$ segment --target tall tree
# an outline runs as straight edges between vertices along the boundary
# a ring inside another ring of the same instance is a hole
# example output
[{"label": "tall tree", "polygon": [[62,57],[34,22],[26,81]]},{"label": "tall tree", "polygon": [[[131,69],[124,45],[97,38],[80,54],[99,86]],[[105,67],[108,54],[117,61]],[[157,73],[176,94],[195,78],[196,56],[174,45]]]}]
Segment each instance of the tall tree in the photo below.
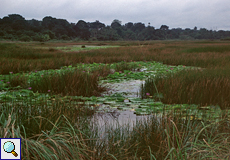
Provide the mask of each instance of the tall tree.
[{"label": "tall tree", "polygon": [[25,18],[18,14],[9,14],[8,17],[9,17],[8,21],[10,26],[11,26],[11,28],[18,31],[19,30],[23,30],[27,29],[28,25],[27,20],[26,22]]},{"label": "tall tree", "polygon": [[121,27],[121,23],[122,23],[120,20],[116,19],[115,18],[111,24],[111,27],[114,29],[116,29],[120,27]]},{"label": "tall tree", "polygon": [[105,28],[105,24],[102,23],[97,20],[96,21],[88,24],[90,29],[89,29],[91,34],[91,38],[96,39],[97,39],[98,33],[98,32],[104,28]]},{"label": "tall tree", "polygon": [[97,20],[95,22],[89,23],[90,30],[91,29],[95,29],[100,30],[105,27],[105,24],[102,23]]},{"label": "tall tree", "polygon": [[140,22],[136,23],[135,23],[132,28],[131,28],[134,32],[139,33],[143,30],[145,29],[145,24]]},{"label": "tall tree", "polygon": [[135,25],[131,22],[129,22],[125,24],[125,27],[126,29],[130,29]]},{"label": "tall tree", "polygon": [[169,28],[169,26],[165,25],[161,25],[160,30],[168,30]]},{"label": "tall tree", "polygon": [[34,19],[30,20],[27,21],[29,25],[30,30],[34,31],[35,32],[41,32],[42,28],[42,22]]},{"label": "tall tree", "polygon": [[122,25],[121,24],[122,22],[120,20],[114,19],[112,23],[111,24],[111,28],[117,31],[117,34],[122,37],[123,37],[124,32],[123,31]]},{"label": "tall tree", "polygon": [[117,34],[116,30],[113,29],[109,27],[106,27],[104,28],[98,32],[98,34],[97,39],[100,40],[104,40],[102,41],[107,40],[119,40],[121,37]]},{"label": "tall tree", "polygon": [[90,37],[89,25],[84,21],[83,20],[79,20],[75,26],[74,25],[74,29],[75,31],[77,36],[84,40],[88,40]]}]

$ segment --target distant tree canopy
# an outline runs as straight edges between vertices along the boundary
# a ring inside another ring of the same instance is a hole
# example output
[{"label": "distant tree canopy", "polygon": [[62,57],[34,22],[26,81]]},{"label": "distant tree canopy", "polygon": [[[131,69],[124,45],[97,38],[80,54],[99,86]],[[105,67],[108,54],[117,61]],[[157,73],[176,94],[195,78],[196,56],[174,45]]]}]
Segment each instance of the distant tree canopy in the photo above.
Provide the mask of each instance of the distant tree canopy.
[{"label": "distant tree canopy", "polygon": [[59,19],[49,16],[44,17],[41,21],[33,19],[31,20],[27,20],[22,16],[18,14],[10,14],[0,19],[0,39],[12,40],[29,41],[46,41],[54,39],[61,40],[97,40],[102,41],[129,40],[154,40],[177,39],[187,40],[198,39],[223,39],[230,40],[230,31],[225,31],[221,30],[217,31],[209,30],[202,28],[198,29],[196,26],[192,29],[188,28],[183,29],[181,28],[175,28],[169,29],[169,26],[165,25],[161,25],[160,29],[156,29],[148,23],[148,26],[145,26],[145,24],[140,22],[135,23],[131,22],[125,23],[123,26],[121,21],[117,19],[113,20],[110,26],[107,26],[98,20],[94,22],[85,22],[84,20],[80,20],[75,23],[70,23],[64,19]]}]

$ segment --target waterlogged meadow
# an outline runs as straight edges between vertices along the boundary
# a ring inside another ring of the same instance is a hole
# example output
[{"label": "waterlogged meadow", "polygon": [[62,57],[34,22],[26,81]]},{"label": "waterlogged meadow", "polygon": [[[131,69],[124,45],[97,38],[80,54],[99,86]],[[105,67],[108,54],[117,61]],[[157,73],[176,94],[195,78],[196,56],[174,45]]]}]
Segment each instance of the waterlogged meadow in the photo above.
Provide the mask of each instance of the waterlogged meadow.
[{"label": "waterlogged meadow", "polygon": [[[17,44],[1,43],[0,78],[0,137],[7,138],[22,138],[22,159],[28,159],[169,159],[230,159],[230,154],[229,150],[230,146],[229,135],[230,131],[229,116],[230,83],[229,70],[230,58],[229,42],[197,41],[191,42],[165,41],[157,42],[109,42],[90,44],[92,43],[48,43],[44,44],[28,43]],[[89,45],[97,46],[90,49]]]},{"label": "waterlogged meadow", "polygon": [[[114,47],[119,47],[117,46],[113,46],[105,45],[101,46],[101,45],[96,46],[90,45],[72,45],[70,46],[52,48],[54,49],[61,50],[67,52],[72,52],[83,51],[87,51],[97,49],[104,49]],[[51,47],[49,50],[52,49]]]}]

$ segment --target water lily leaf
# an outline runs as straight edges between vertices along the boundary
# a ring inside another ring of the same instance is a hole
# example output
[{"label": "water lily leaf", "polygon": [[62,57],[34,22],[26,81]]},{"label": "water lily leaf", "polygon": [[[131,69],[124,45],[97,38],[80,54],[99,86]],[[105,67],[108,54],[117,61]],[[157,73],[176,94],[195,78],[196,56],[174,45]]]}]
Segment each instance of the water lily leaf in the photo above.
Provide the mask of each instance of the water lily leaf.
[{"label": "water lily leaf", "polygon": [[86,100],[85,105],[91,106],[97,104],[97,103],[91,101],[87,101]]},{"label": "water lily leaf", "polygon": [[138,108],[140,106],[136,104],[132,104],[128,107],[133,108]]},{"label": "water lily leaf", "polygon": [[21,89],[20,92],[23,93],[31,93],[32,91],[31,90]]},{"label": "water lily leaf", "polygon": [[116,102],[114,101],[105,101],[102,103],[107,104],[116,104]]},{"label": "water lily leaf", "polygon": [[139,108],[149,108],[149,106],[143,105],[139,105]]},{"label": "water lily leaf", "polygon": [[119,97],[115,99],[117,100],[115,101],[120,102],[124,102],[125,98]]},{"label": "water lily leaf", "polygon": [[149,115],[151,113],[149,112],[134,112],[134,114],[139,115]]},{"label": "water lily leaf", "polygon": [[163,106],[163,103],[161,102],[155,102],[150,104],[152,106]]},{"label": "water lily leaf", "polygon": [[106,98],[99,98],[98,97],[97,102],[102,102],[106,101]]},{"label": "water lily leaf", "polygon": [[92,99],[89,97],[83,97],[82,99],[86,101],[90,101]]},{"label": "water lily leaf", "polygon": [[[147,101],[150,102],[154,102],[155,100],[151,98],[148,98]],[[150,95],[149,97],[151,97]]]},{"label": "water lily leaf", "polygon": [[135,101],[141,102],[142,99],[140,98],[134,98],[130,97],[129,100],[132,102],[137,102]]},{"label": "water lily leaf", "polygon": [[91,96],[90,99],[94,101],[98,100],[97,99],[97,97],[95,96]]},{"label": "water lily leaf", "polygon": [[182,106],[180,105],[175,105],[177,106],[174,106],[171,108],[176,110],[177,109],[182,109]]},{"label": "water lily leaf", "polygon": [[129,106],[133,104],[129,102],[128,103],[124,103]]},{"label": "water lily leaf", "polygon": [[130,110],[132,108],[126,107],[118,107],[117,109],[125,111],[126,110]]},{"label": "water lily leaf", "polygon": [[210,107],[208,106],[203,106],[198,108],[200,110],[210,110]]},{"label": "water lily leaf", "polygon": [[135,111],[138,112],[147,112],[149,110],[146,108],[136,108]]}]

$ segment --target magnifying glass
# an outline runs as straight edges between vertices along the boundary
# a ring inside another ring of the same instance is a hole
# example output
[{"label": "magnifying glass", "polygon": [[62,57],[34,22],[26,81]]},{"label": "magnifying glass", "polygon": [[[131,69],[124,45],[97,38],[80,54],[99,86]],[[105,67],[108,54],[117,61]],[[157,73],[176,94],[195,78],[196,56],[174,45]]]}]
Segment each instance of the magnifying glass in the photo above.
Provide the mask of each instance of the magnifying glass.
[{"label": "magnifying glass", "polygon": [[4,143],[3,147],[4,151],[8,153],[12,153],[16,158],[18,155],[14,150],[15,150],[15,146],[13,142],[9,141],[8,141]]}]

